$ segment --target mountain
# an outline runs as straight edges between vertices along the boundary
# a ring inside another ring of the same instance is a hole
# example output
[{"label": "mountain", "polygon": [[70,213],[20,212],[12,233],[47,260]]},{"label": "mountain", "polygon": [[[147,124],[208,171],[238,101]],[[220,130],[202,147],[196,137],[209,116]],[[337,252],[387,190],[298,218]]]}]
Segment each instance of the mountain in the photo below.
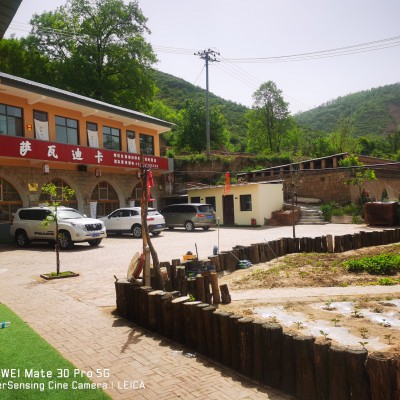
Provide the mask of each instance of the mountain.
[{"label": "mountain", "polygon": [[338,119],[342,116],[346,117],[353,116],[354,120],[354,135],[357,137],[367,135],[383,135],[397,131],[400,124],[400,83],[393,84],[367,90],[347,95],[328,102],[314,109],[293,116],[300,125],[319,131],[330,133],[335,130]]},{"label": "mountain", "polygon": [[[154,70],[156,85],[159,90],[157,94],[157,99],[161,100],[164,104],[175,111],[179,111],[185,107],[186,100],[195,98],[200,96],[205,99],[206,94],[205,90],[182,79],[160,71]],[[244,115],[248,109],[247,107],[214,95],[210,91],[209,96],[210,106],[218,106],[225,117],[227,122],[227,127],[231,135],[231,142],[238,151],[245,151],[246,127]]]}]

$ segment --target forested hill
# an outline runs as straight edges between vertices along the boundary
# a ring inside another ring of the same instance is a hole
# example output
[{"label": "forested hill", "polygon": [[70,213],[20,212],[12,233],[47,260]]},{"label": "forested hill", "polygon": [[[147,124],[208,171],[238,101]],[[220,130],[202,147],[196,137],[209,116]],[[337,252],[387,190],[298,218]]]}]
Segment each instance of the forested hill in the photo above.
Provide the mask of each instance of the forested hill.
[{"label": "forested hill", "polygon": [[[173,110],[179,111],[185,107],[185,101],[202,96],[205,100],[205,90],[184,80],[163,72],[155,70],[155,75],[156,85],[159,89],[156,97]],[[227,127],[231,135],[233,144],[237,145],[240,142],[244,143],[246,132],[246,127],[244,115],[248,109],[247,107],[222,98],[215,95],[210,92],[209,96],[210,106],[219,106],[227,121]]]},{"label": "forested hill", "polygon": [[296,121],[300,124],[315,130],[329,133],[335,130],[338,119],[342,116],[346,117],[353,116],[354,120],[354,135],[357,137],[370,134],[375,135],[382,135],[399,130],[400,123],[400,83],[393,84],[380,87],[347,95],[328,102],[314,109],[295,115]]}]

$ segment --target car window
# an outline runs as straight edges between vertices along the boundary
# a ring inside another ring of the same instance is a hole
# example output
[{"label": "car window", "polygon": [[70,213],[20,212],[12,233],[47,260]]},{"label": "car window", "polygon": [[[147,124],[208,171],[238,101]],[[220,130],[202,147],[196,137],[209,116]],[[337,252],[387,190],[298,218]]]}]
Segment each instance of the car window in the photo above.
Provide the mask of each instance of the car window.
[{"label": "car window", "polygon": [[133,214],[131,214],[131,210],[120,210],[120,216],[123,217],[129,217]]},{"label": "car window", "polygon": [[68,219],[75,219],[84,218],[84,215],[77,211],[78,210],[71,209],[67,209],[69,210],[57,210],[57,216],[59,220]]},{"label": "car window", "polygon": [[195,207],[193,206],[187,205],[183,205],[179,207],[179,211],[177,212],[182,213],[195,213],[196,211]]},{"label": "car window", "polygon": [[160,215],[160,213],[156,210],[149,210],[148,213],[148,215]]},{"label": "car window", "polygon": [[172,213],[177,212],[177,206],[171,205],[173,206],[168,206],[163,209],[162,212],[163,213]]},{"label": "car window", "polygon": [[52,213],[48,210],[44,209],[24,209],[19,212],[19,215],[20,219],[25,220],[36,220],[40,221],[45,220],[47,216],[51,214]]},{"label": "car window", "polygon": [[202,205],[198,207],[199,211],[202,212],[210,212],[210,213],[214,212],[214,210],[212,206],[210,205]]},{"label": "car window", "polygon": [[130,212],[130,216],[138,216],[139,214],[140,213],[136,210],[131,210]]}]

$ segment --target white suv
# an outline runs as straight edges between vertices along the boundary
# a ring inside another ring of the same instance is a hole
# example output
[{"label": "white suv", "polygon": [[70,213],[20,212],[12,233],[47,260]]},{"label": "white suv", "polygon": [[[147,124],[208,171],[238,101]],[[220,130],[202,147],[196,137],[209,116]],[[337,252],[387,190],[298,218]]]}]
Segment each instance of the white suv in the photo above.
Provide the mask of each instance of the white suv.
[{"label": "white suv", "polygon": [[[124,208],[121,208],[114,211],[106,217],[99,218],[104,222],[108,233],[114,233],[118,234],[127,233],[132,233],[133,237],[138,238],[142,238],[141,211],[141,207],[128,207]],[[153,236],[159,235],[165,228],[165,221],[163,216],[154,208],[148,208],[147,219],[147,223],[149,231]]]},{"label": "white suv", "polygon": [[[61,206],[57,208],[57,217],[59,228],[59,240],[61,249],[68,249],[72,248],[75,242],[87,242],[92,246],[98,246],[106,236],[106,230],[103,222],[97,219],[88,218],[73,208],[69,208]],[[53,220],[48,225],[42,222],[55,214],[55,207],[30,207],[17,210],[10,228],[10,233],[15,239],[17,243],[20,247],[27,247],[31,241],[46,241],[54,244],[56,224]]]}]

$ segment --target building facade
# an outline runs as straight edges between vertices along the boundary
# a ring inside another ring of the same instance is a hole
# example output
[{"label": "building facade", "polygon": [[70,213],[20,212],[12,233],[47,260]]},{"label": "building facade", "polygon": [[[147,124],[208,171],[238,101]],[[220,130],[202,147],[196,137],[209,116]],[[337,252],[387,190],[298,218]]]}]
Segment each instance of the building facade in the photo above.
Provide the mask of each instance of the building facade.
[{"label": "building facade", "polygon": [[236,184],[230,186],[228,192],[226,186],[220,186],[192,189],[188,190],[188,201],[194,203],[206,203],[212,205],[221,224],[226,225],[265,225],[269,219],[271,219],[272,212],[281,210],[283,206],[283,183],[280,181],[267,182]]},{"label": "building facade", "polygon": [[392,200],[400,199],[400,163],[368,156],[358,156],[358,160],[367,168],[374,170],[377,180],[365,182],[361,188],[346,184],[346,181],[353,177],[356,170],[340,167],[340,161],[347,157],[349,153],[342,153],[319,158],[238,174],[238,182],[252,182],[282,179],[284,183],[285,200],[289,200],[293,191],[291,187],[296,186],[296,197],[301,198],[314,199],[324,203],[334,201],[339,203],[358,202],[360,195],[360,189],[368,191],[373,201],[380,201],[382,194],[385,190],[389,193]]},{"label": "building facade", "polygon": [[65,203],[85,213],[93,215],[93,204],[96,216],[104,216],[116,208],[141,202],[141,166],[147,167],[152,172],[154,185],[151,189],[152,205],[156,207],[168,178],[168,173],[174,169],[171,160],[160,156],[159,135],[171,129],[171,124],[145,114],[126,109],[0,72],[0,234],[8,231],[12,213],[21,206],[35,206],[47,200],[41,192],[41,186],[52,181],[62,193],[62,186],[68,186],[74,190],[76,196]]}]

